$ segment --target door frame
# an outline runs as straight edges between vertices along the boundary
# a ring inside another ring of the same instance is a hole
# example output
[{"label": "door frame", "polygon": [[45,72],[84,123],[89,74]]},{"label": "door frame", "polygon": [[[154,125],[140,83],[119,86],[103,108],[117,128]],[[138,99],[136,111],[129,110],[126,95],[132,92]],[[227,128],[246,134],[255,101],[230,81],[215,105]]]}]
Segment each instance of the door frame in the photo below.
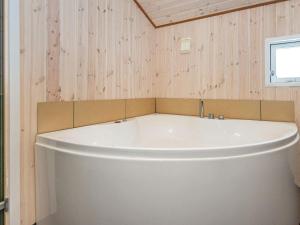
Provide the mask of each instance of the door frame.
[{"label": "door frame", "polygon": [[20,225],[20,205],[21,207],[20,198],[20,133],[21,135],[20,126],[20,0],[4,0],[5,10],[4,17],[5,27],[4,32],[5,50],[5,70],[4,74],[5,106],[5,165],[5,195],[9,200],[9,210],[6,214],[5,221],[5,225]]}]

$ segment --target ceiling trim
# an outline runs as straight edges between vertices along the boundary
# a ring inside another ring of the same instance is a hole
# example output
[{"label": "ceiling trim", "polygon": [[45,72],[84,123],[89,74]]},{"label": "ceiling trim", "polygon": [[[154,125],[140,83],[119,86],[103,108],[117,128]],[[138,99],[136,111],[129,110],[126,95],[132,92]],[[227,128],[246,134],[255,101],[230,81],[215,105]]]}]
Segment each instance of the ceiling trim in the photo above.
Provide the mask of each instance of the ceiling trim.
[{"label": "ceiling trim", "polygon": [[222,11],[220,12],[207,15],[203,16],[195,17],[189,19],[177,21],[176,22],[168,23],[161,25],[156,25],[151,18],[144,9],[142,5],[137,1],[139,0],[133,0],[142,12],[153,26],[155,28],[161,28],[169,26],[177,25],[178,24],[190,22],[196,20],[204,19],[207,18],[221,15],[239,11],[255,8],[264,6],[278,3],[288,1],[290,0],[275,0],[267,2],[257,4],[248,6],[240,7],[234,9]]},{"label": "ceiling trim", "polygon": [[137,1],[139,0],[133,0],[136,4],[137,6],[142,12],[153,26],[154,28],[158,28],[157,27],[150,17],[146,12],[139,2]]}]

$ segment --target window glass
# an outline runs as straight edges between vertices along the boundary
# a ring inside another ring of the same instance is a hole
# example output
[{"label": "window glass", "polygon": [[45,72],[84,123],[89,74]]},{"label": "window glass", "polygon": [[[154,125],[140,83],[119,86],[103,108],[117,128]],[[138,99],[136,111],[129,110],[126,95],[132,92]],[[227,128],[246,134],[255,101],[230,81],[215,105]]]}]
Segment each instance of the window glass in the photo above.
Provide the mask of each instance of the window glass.
[{"label": "window glass", "polygon": [[265,52],[265,65],[266,86],[300,86],[300,35],[293,35],[295,36],[283,37],[279,37],[266,39]]},{"label": "window glass", "polygon": [[276,74],[277,78],[291,78],[300,77],[300,46],[294,46],[296,47],[278,48],[276,50]]}]

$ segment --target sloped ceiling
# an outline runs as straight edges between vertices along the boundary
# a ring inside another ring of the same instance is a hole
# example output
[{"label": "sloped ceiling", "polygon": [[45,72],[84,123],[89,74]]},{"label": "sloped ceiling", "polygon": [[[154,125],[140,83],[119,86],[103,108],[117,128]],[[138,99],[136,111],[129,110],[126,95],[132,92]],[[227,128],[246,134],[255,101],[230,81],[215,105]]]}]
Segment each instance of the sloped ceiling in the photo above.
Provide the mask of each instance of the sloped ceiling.
[{"label": "sloped ceiling", "polygon": [[156,27],[160,27],[172,24],[174,24],[207,17],[212,16],[243,9],[284,1],[287,0],[134,0],[139,6],[144,13],[152,23]]}]

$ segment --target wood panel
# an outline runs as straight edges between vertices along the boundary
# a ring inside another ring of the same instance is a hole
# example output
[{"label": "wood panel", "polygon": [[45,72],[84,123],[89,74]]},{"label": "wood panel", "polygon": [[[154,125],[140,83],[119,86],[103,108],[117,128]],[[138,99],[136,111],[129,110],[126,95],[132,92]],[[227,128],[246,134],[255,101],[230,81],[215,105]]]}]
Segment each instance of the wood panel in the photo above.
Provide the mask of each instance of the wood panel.
[{"label": "wood panel", "polygon": [[45,41],[47,36],[46,9],[44,1],[40,0],[34,1],[20,1],[21,6],[20,10],[21,30],[21,111],[21,224],[33,224],[35,216],[35,157],[33,144],[35,140],[35,136],[37,131],[37,102],[43,101],[46,97],[46,90],[45,81],[46,77],[45,73],[46,67],[46,52],[47,46]]},{"label": "wood panel", "polygon": [[21,90],[22,126],[22,145],[21,196],[22,212],[21,210],[22,225],[32,225],[35,221],[35,208],[34,145],[37,128],[37,102],[105,99],[128,98],[143,98],[154,97],[152,76],[155,72],[155,32],[153,27],[144,16],[132,0],[79,0],[75,1],[63,0],[29,0],[21,1],[21,69],[22,85]]},{"label": "wood panel", "polygon": [[[271,100],[290,100],[295,101],[295,114],[298,125],[300,125],[300,87],[286,87],[268,88],[264,86],[264,42],[265,38],[285,35],[300,34],[300,0],[291,0],[289,1],[232,13],[168,27],[158,29],[156,41],[157,57],[156,75],[155,79],[156,87],[156,96],[163,98],[192,98],[215,99],[238,99]],[[192,37],[192,48],[190,54],[181,54],[179,50],[180,39],[186,37]]]},{"label": "wood panel", "polygon": [[[300,33],[300,0],[291,0],[287,2],[247,10],[155,30],[132,0],[79,0],[71,2],[67,0],[30,0],[21,2],[21,74],[22,80],[21,95],[21,128],[22,188],[21,199],[22,209],[21,213],[22,225],[32,225],[35,221],[35,209],[34,145],[37,128],[37,102],[60,100],[60,101],[129,98],[167,97],[176,98],[200,98],[290,100],[295,100],[296,121],[300,124],[300,88],[264,88],[263,47],[264,38],[283,35]],[[181,55],[178,49],[181,37],[192,37],[192,50],[190,54]]]},{"label": "wood panel", "polygon": [[158,1],[148,0],[135,0],[148,17],[150,21],[152,21],[156,27],[161,27],[166,25],[179,23],[199,18],[207,17],[213,15],[218,15],[223,13],[230,12],[237,10],[269,4],[282,1],[282,0],[242,0],[184,0],[186,1],[178,0],[162,0]]}]

